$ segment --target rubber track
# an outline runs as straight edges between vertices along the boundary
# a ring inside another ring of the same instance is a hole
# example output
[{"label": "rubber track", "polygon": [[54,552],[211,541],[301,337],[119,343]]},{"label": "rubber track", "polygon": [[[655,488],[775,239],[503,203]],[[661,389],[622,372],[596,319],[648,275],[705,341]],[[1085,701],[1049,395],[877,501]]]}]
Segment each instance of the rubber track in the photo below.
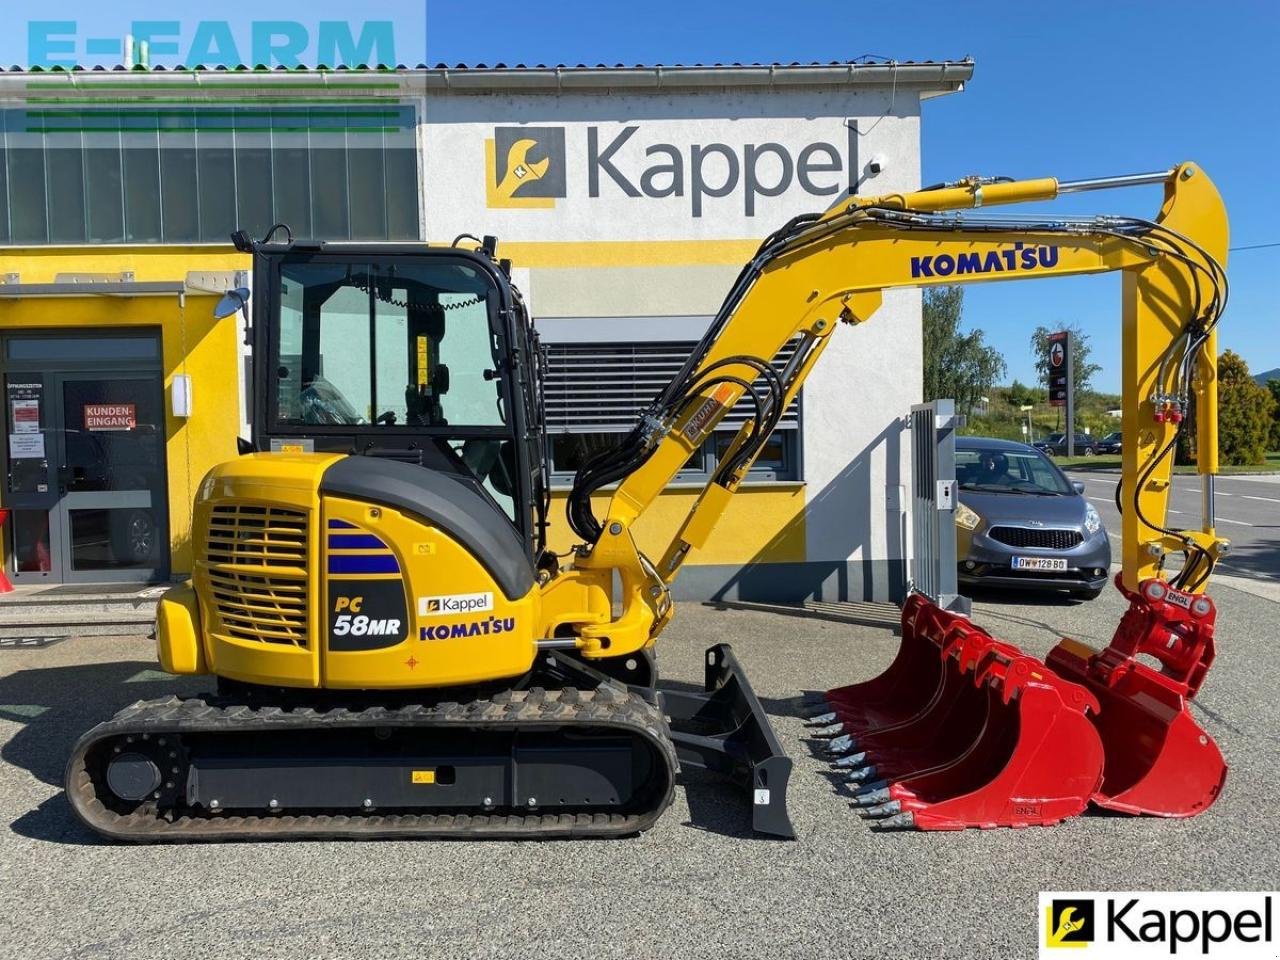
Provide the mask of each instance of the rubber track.
[{"label": "rubber track", "polygon": [[[374,707],[365,710],[255,707],[172,697],[135,703],[87,732],[76,744],[67,767],[66,788],[73,810],[87,826],[110,839],[142,843],[290,838],[410,838],[414,837],[519,839],[617,837],[639,833],[653,824],[672,801],[677,758],[662,715],[652,704],[622,687],[606,684],[593,690],[536,688],[499,693],[490,699],[396,708]],[[171,735],[296,730],[387,727],[457,727],[461,734],[473,729],[544,731],[569,727],[623,730],[654,745],[658,770],[665,756],[666,785],[650,792],[657,799],[651,809],[639,813],[487,814],[390,813],[206,814],[202,811],[162,811],[145,807],[124,816],[106,807],[96,795],[107,787],[91,778],[86,761],[92,746],[105,739],[128,735]]]}]

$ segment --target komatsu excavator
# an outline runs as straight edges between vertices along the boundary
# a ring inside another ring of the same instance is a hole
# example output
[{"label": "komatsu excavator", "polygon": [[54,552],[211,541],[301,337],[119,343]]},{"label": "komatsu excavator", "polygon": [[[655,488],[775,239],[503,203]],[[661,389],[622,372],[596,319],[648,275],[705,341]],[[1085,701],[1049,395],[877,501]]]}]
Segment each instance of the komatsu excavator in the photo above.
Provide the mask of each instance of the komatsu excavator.
[{"label": "komatsu excavator", "polygon": [[[1215,187],[1193,163],[1159,173],[1072,182],[971,178],[910,193],[846,197],[824,213],[796,217],[768,237],[737,279],[705,336],[628,435],[579,469],[567,503],[568,521],[580,542],[564,562],[547,546],[548,472],[541,394],[545,371],[535,329],[492,238],[463,237],[450,246],[313,242],[235,235],[236,246],[252,255],[253,434],[238,458],[213,468],[197,490],[192,580],[169,590],[158,605],[157,652],[166,672],[217,677],[216,694],[136,703],[88,732],[73,749],[65,782],[73,809],[89,826],[112,839],[158,841],[304,836],[595,837],[633,834],[652,825],[671,802],[679,764],[722,772],[747,785],[757,831],[791,837],[785,800],[790,764],[730,647],[707,650],[705,693],[668,690],[657,682],[653,645],[675,613],[669,589],[688,553],[702,544],[838,328],[871,320],[886,288],[1123,273],[1123,586],[1165,577],[1189,595],[1200,592],[1226,544],[1213,530],[1212,477],[1216,470],[1215,326],[1225,304],[1226,215]],[[751,411],[668,548],[652,559],[638,550],[632,528],[721,419],[740,402]],[[973,217],[952,212],[1138,184],[1164,184],[1158,217]],[[1206,513],[1200,530],[1166,527],[1172,447],[1193,394]],[[602,517],[591,496],[613,486]],[[240,290],[221,314],[248,307]]]}]

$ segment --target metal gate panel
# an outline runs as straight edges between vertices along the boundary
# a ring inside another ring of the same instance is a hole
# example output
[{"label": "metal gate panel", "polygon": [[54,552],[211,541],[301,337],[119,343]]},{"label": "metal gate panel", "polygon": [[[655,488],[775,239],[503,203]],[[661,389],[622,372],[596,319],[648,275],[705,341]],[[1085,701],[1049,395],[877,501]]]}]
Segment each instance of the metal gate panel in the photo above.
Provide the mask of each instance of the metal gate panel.
[{"label": "metal gate panel", "polygon": [[968,614],[971,602],[958,594],[955,518],[957,499],[955,460],[955,434],[964,419],[956,415],[954,400],[942,399],[912,406],[910,418],[912,462],[912,510],[913,551],[911,589],[927,596],[944,610]]}]

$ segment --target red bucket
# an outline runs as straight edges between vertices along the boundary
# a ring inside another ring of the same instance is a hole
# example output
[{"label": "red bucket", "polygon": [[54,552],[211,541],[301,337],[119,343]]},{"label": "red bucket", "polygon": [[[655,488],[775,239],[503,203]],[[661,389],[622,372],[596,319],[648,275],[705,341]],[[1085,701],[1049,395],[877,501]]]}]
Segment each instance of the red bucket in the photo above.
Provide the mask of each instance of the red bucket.
[{"label": "red bucket", "polygon": [[[1205,810],[1220,796],[1228,770],[1217,744],[1189,713],[1188,702],[1200,688],[1215,656],[1214,633],[1216,610],[1210,597],[1176,591],[1157,578],[1144,581],[1136,592],[1126,589],[1118,576],[1117,585],[1131,603],[1108,647],[1100,652],[1076,640],[1063,640],[1046,660],[1059,673],[1086,686],[1102,705],[1094,720],[1106,753],[1103,781],[1092,799],[1100,807],[1129,813],[1188,818]],[[1156,668],[1138,659],[1142,655],[1157,663]]]},{"label": "red bucket", "polygon": [[1102,779],[1102,742],[1087,716],[1099,706],[1083,687],[1062,680],[1035,658],[998,641],[963,617],[943,611],[923,597],[914,594],[903,608],[903,643],[890,669],[869,682],[829,692],[830,713],[815,720],[829,723],[819,734],[832,737],[829,747],[856,787],[854,803],[881,828],[951,829],[1052,824],[1083,811]]}]

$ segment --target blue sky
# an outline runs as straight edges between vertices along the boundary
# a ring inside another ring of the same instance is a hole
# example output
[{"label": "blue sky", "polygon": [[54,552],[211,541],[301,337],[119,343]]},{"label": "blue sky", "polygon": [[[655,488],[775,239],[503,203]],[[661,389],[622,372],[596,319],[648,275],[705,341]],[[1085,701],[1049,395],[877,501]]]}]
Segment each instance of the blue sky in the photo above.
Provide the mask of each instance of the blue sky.
[{"label": "blue sky", "polygon": [[[923,164],[926,183],[972,173],[1077,178],[1165,168],[1185,159],[1198,161],[1221,187],[1232,219],[1232,246],[1280,244],[1279,132],[1280,6],[1260,0],[1223,0],[1208,7],[1190,0],[980,4],[810,0],[782,5],[773,0],[648,0],[644,4],[583,0],[536,4],[506,0],[428,0],[425,45],[431,62],[643,63],[842,60],[868,54],[899,59],[976,58],[976,73],[966,92],[926,103],[923,127]],[[1118,390],[1119,281],[1107,277],[1028,284],[987,284],[968,289],[965,320],[986,330],[1008,359],[1010,377],[1034,380],[1028,334],[1037,324],[1078,323],[1090,334],[1103,369],[1094,386]],[[1222,346],[1241,352],[1256,373],[1280,365],[1280,245],[1231,254],[1232,303],[1220,329]],[[1064,213],[1155,213],[1160,197],[1157,188],[1070,197],[1053,205]],[[85,20],[84,31],[110,5],[114,22],[124,13],[168,14],[173,4],[131,0],[109,5],[83,0],[61,0],[53,5],[31,6],[38,16]],[[415,30],[423,15],[415,0],[364,0],[360,17],[395,16]],[[306,0],[306,19],[352,16],[350,1]],[[262,18],[262,3],[224,0],[216,14],[231,20]],[[0,38],[0,62],[25,60],[25,38],[13,30]],[[289,4],[271,3],[272,16],[290,17]],[[23,4],[11,2],[7,10],[24,17]]]}]

